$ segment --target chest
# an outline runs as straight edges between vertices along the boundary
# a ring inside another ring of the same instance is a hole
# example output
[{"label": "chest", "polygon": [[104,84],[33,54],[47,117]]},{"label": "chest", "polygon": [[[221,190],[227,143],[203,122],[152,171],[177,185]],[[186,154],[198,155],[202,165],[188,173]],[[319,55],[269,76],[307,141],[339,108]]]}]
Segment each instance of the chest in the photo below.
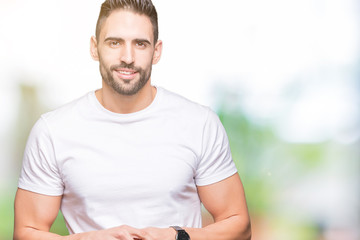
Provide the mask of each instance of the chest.
[{"label": "chest", "polygon": [[121,201],[128,199],[161,197],[162,198],[170,198],[181,192],[196,192],[194,177],[197,165],[197,151],[194,147],[194,143],[176,130],[143,130],[139,128],[119,127],[97,133],[98,131],[86,131],[76,130],[71,138],[58,139],[61,150],[57,156],[61,171],[65,188],[64,194],[81,201],[88,199],[114,199],[114,195]]}]

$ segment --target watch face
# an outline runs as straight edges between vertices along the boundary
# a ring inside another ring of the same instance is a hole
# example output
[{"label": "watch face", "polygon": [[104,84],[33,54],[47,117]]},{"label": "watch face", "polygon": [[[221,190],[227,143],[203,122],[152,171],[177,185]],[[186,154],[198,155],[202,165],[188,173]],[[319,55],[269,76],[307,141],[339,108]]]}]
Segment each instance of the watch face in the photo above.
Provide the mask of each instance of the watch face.
[{"label": "watch face", "polygon": [[187,235],[186,231],[182,230],[179,230],[177,236],[177,240],[190,240],[190,238],[188,234]]}]

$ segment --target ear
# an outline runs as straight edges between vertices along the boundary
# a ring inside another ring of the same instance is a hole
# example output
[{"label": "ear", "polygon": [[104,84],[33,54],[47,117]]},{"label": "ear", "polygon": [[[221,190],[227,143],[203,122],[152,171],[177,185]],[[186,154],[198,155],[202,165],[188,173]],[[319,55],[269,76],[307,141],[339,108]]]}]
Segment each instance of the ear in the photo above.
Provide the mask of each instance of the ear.
[{"label": "ear", "polygon": [[93,59],[93,60],[97,61],[99,60],[98,51],[97,45],[97,41],[95,36],[92,36],[90,40],[90,52],[91,56]]},{"label": "ear", "polygon": [[155,43],[155,48],[153,56],[153,64],[157,64],[159,61],[161,57],[163,44],[161,40],[158,40],[156,44]]}]

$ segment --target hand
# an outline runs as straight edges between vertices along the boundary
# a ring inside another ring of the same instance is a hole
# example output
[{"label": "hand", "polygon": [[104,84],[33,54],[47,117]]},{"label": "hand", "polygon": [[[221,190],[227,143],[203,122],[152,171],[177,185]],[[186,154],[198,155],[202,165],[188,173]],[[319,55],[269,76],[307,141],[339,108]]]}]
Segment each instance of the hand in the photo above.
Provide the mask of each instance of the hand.
[{"label": "hand", "polygon": [[103,230],[89,232],[80,234],[82,236],[78,239],[85,240],[145,240],[149,239],[150,240],[152,238],[146,238],[146,233],[142,230],[131,227],[126,225],[121,226]]},{"label": "hand", "polygon": [[68,239],[93,240],[174,240],[176,235],[176,231],[171,228],[157,228],[151,227],[140,229],[135,228],[125,225],[108,229],[83,233],[77,235],[77,238],[72,238]]},{"label": "hand", "polygon": [[176,232],[173,228],[159,228],[149,227],[147,228],[141,229],[141,230],[143,234],[141,240],[175,240]]}]

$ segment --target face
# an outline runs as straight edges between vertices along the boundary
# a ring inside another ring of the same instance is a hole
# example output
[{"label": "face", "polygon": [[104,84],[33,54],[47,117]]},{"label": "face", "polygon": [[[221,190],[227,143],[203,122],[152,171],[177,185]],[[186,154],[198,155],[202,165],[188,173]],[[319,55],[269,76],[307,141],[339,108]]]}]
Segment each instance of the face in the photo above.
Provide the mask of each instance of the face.
[{"label": "face", "polygon": [[91,53],[93,58],[99,61],[100,69],[104,84],[118,93],[122,95],[133,95],[137,93],[146,86],[150,87],[150,80],[152,64],[156,64],[160,58],[162,47],[161,40],[154,44],[153,30],[151,22],[148,16],[136,14],[130,11],[124,10],[116,10],[110,14],[103,24],[98,40],[93,36],[91,40]]}]

